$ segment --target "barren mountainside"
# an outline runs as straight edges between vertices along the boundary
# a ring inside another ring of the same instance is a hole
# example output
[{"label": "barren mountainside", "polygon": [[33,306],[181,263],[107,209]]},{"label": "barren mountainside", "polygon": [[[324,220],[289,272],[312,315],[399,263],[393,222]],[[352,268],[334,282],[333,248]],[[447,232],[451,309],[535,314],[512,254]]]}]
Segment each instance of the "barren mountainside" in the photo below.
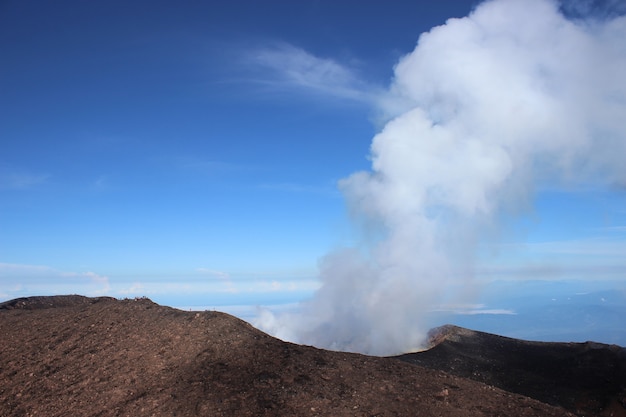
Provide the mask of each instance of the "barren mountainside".
[{"label": "barren mountainside", "polygon": [[512,392],[528,396],[549,404],[558,405],[581,415],[595,415],[626,416],[626,348],[592,342],[578,343],[556,343],[524,341],[466,329],[450,325],[430,330],[430,350],[398,356],[401,360],[478,381]]},{"label": "barren mountainside", "polygon": [[16,299],[0,305],[0,416],[277,416],[281,415],[324,416],[562,416],[573,415],[564,409],[478,381],[398,359],[328,351],[284,342],[265,334],[233,316],[217,312],[188,312],[157,305],[147,299],[119,300],[103,297],[57,296]]}]

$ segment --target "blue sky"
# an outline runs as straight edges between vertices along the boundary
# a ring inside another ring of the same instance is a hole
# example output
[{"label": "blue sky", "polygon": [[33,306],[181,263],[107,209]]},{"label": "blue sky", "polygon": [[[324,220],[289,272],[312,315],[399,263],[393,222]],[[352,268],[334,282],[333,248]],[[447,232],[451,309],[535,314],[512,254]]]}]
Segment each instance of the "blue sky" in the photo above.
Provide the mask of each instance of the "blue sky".
[{"label": "blue sky", "polygon": [[[395,93],[414,82],[395,71],[400,60],[415,49],[419,35],[454,18],[466,17],[480,2],[458,1],[337,2],[325,1],[148,2],[8,1],[0,5],[0,273],[0,299],[31,295],[74,293],[120,297],[147,296],[160,303],[177,306],[222,306],[287,305],[309,297],[320,287],[319,262],[327,254],[344,247],[375,247],[364,235],[379,233],[352,219],[354,185],[341,189],[337,184],[359,171],[371,172],[373,159],[385,170],[384,150],[371,157],[371,140],[405,109],[407,96]],[[597,166],[613,166],[626,139],[616,127],[613,141],[591,169],[575,155],[557,179],[541,166],[543,155],[533,161],[537,178],[516,198],[507,198],[489,218],[498,225],[479,238],[471,251],[478,281],[539,279],[608,281],[610,287],[626,291],[626,175],[617,168],[605,175]],[[406,61],[406,67],[437,87],[437,71]],[[595,127],[626,115],[618,105],[606,112],[613,119],[594,118]],[[430,104],[430,119],[445,124],[448,110]],[[570,2],[569,13],[589,15],[580,2]],[[617,98],[625,91],[623,76],[613,80]],[[466,208],[466,202],[451,203],[452,210]],[[588,169],[594,173],[578,178],[577,173]],[[445,195],[434,207],[450,203]]]},{"label": "blue sky", "polygon": [[365,102],[297,85],[269,68],[253,63],[251,56],[285,47],[353,64],[360,75],[381,88],[388,82],[395,60],[413,46],[419,33],[453,15],[466,14],[472,4],[442,1],[441,10],[407,2],[394,6],[321,3],[259,2],[185,2],[174,5],[168,2],[101,2],[97,4],[71,1],[52,4],[33,2],[7,2],[1,11],[2,85],[1,228],[0,252],[4,263],[45,266],[74,273],[92,271],[116,283],[116,277],[152,276],[172,280],[204,268],[231,273],[290,275],[295,272],[314,275],[318,257],[347,238],[344,207],[335,183],[355,170],[367,168],[368,145],[375,131],[371,107]]}]

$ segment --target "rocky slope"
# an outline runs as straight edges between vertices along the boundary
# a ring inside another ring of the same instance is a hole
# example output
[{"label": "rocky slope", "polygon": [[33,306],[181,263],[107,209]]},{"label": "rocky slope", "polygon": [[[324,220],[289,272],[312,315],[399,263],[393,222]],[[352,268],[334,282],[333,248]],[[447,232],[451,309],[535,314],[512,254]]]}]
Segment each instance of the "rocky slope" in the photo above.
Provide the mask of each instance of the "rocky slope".
[{"label": "rocky slope", "polygon": [[311,416],[562,416],[571,415],[564,409],[482,383],[395,359],[327,351],[283,342],[265,334],[236,318],[219,312],[186,312],[158,305],[146,299],[126,300],[72,296],[18,298],[0,305],[0,416],[283,416],[288,415]]},{"label": "rocky slope", "polygon": [[398,356],[401,360],[474,380],[512,392],[528,396],[549,404],[561,406],[582,416],[599,415],[626,417],[626,348],[592,342],[580,343],[551,343],[524,341],[447,325],[430,331],[430,350]]}]

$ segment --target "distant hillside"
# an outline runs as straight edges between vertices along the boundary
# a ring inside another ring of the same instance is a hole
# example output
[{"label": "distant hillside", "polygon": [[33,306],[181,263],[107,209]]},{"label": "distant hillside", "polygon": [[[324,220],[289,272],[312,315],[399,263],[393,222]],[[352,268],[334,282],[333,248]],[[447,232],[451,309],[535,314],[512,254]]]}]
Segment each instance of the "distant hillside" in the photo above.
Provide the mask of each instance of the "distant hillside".
[{"label": "distant hillside", "polygon": [[582,343],[553,343],[524,341],[447,325],[430,331],[430,350],[398,356],[401,360],[478,381],[512,392],[528,396],[549,404],[561,406],[580,415],[599,415],[626,416],[626,348],[592,342]]},{"label": "distant hillside", "polygon": [[21,298],[0,304],[0,416],[11,416],[307,416],[568,416],[567,411],[518,394],[514,394],[479,382],[393,359],[327,351],[283,342],[263,333],[237,318],[219,312],[186,312],[158,305],[146,299],[128,300],[62,296]]}]

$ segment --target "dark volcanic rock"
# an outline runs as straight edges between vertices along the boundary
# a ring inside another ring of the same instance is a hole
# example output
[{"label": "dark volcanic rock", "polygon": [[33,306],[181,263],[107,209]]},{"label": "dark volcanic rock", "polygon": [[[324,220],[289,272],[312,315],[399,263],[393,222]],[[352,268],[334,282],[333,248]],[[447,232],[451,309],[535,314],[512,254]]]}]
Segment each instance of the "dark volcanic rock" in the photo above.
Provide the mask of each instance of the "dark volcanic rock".
[{"label": "dark volcanic rock", "polygon": [[626,348],[590,342],[582,343],[552,343],[523,341],[448,325],[430,331],[430,350],[398,356],[401,360],[482,382],[505,390],[534,398],[546,403],[560,406],[582,415],[599,415],[626,416]]},{"label": "dark volcanic rock", "polygon": [[146,299],[120,301],[108,298],[91,299],[72,297],[33,297],[3,303],[0,314],[0,416],[271,416],[301,415],[308,416],[558,416],[569,415],[565,410],[477,382],[392,359],[329,351],[282,342],[261,332],[237,318],[219,312],[186,312],[158,305]]},{"label": "dark volcanic rock", "polygon": [[102,301],[109,301],[114,300],[114,298],[108,297],[96,297],[92,298],[78,295],[61,295],[57,296],[35,296],[19,298],[0,303],[0,310],[11,310],[15,309],[32,310],[50,308],[83,306],[96,303]]}]

